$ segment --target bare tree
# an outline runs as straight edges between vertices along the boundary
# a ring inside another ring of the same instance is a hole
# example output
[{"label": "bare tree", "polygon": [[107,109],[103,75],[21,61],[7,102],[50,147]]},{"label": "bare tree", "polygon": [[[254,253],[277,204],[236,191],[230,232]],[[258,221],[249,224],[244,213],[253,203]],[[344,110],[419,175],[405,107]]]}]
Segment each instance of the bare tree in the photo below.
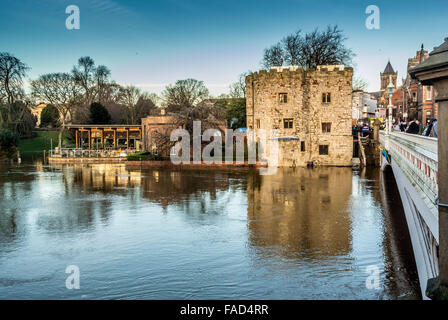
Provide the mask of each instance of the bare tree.
[{"label": "bare tree", "polygon": [[106,105],[110,103],[116,103],[119,101],[120,95],[122,88],[120,85],[113,81],[104,84],[102,89],[102,93],[101,94],[104,105]]},{"label": "bare tree", "polygon": [[346,40],[341,30],[336,26],[328,26],[326,31],[320,32],[316,29],[312,33],[306,34],[301,49],[301,54],[299,57],[299,64],[305,68],[315,68],[319,65],[351,64],[351,59],[353,55],[352,51],[344,46],[343,42]]},{"label": "bare tree", "polygon": [[96,70],[94,60],[88,56],[79,58],[78,64],[73,67],[72,71],[73,77],[77,84],[83,88],[84,94],[84,106],[87,107],[93,102],[95,93],[95,78]]},{"label": "bare tree", "polygon": [[51,73],[42,75],[36,80],[31,81],[32,93],[34,97],[50,103],[57,107],[60,114],[61,125],[59,133],[59,147],[62,147],[62,135],[66,124],[69,119],[72,118],[73,108],[77,106],[80,100],[81,88],[70,73]]},{"label": "bare tree", "polygon": [[35,126],[36,122],[36,117],[33,115],[25,102],[17,100],[12,103],[3,105],[0,104],[0,129],[8,129],[18,134],[22,137],[30,137]]},{"label": "bare tree", "polygon": [[282,41],[282,43],[284,51],[284,59],[286,64],[295,66],[300,64],[299,58],[301,54],[300,50],[302,50],[303,42],[301,35],[301,31],[297,31],[297,32],[289,35],[285,37]]},{"label": "bare tree", "polygon": [[88,109],[93,102],[98,102],[107,107],[116,104],[118,100],[118,94],[120,91],[120,86],[112,81],[110,79],[111,71],[104,65],[95,66],[94,60],[88,56],[78,58],[78,63],[73,67],[72,72],[74,78],[77,84],[82,88],[83,94],[83,102],[81,107],[76,114],[76,121],[81,122],[88,121]]},{"label": "bare tree", "polygon": [[26,75],[26,72],[30,69],[26,64],[22,62],[17,58],[6,52],[0,52],[0,102],[5,102],[11,104],[16,100],[19,95],[23,95],[23,91],[22,87],[23,83],[23,79]]},{"label": "bare tree", "polygon": [[264,52],[262,64],[266,69],[270,69],[272,67],[278,66],[282,66],[284,62],[284,53],[283,48],[281,43],[277,43],[269,48],[265,49]]},{"label": "bare tree", "polygon": [[352,81],[352,89],[354,90],[358,90],[363,91],[367,90],[368,84],[365,80],[359,77],[354,77]]},{"label": "bare tree", "polygon": [[35,125],[36,120],[28,108],[26,102],[26,96],[23,87],[23,79],[29,69],[29,67],[17,58],[6,52],[0,52],[0,128],[9,129],[22,136],[30,136],[31,132]]},{"label": "bare tree", "polygon": [[160,97],[156,94],[155,93],[143,92],[142,97],[142,99],[146,100],[150,100],[155,106],[160,106],[161,102],[162,102]]},{"label": "bare tree", "polygon": [[265,50],[262,64],[267,68],[274,66],[280,66],[284,63],[291,65],[298,65],[305,69],[315,68],[319,65],[330,65],[339,64],[350,65],[354,54],[351,50],[345,47],[344,42],[346,39],[341,29],[336,26],[328,26],[325,31],[315,30],[302,36],[300,31],[287,36],[279,43],[270,48]]},{"label": "bare tree", "polygon": [[196,106],[200,102],[209,96],[209,92],[202,81],[200,81],[193,79],[187,79],[185,80],[179,80],[173,85],[168,85],[162,94],[164,101],[169,109],[174,110],[182,108],[190,108]]},{"label": "bare tree", "polygon": [[120,102],[120,96],[123,89],[121,86],[113,81],[106,83],[102,90],[102,103],[110,113],[112,119],[112,123],[121,123],[123,120],[123,115],[126,114],[126,109]]},{"label": "bare tree", "polygon": [[239,78],[237,82],[231,84],[230,87],[229,97],[234,98],[245,98],[246,96],[246,82],[245,80],[247,75],[251,73],[249,70],[248,72],[240,74]]},{"label": "bare tree", "polygon": [[121,89],[119,95],[119,100],[122,105],[126,107],[126,120],[127,124],[137,124],[140,119],[137,117],[138,112],[137,108],[137,104],[142,94],[141,90],[134,86],[128,86]]},{"label": "bare tree", "polygon": [[111,72],[107,67],[103,65],[99,65],[95,70],[94,74],[94,78],[96,83],[96,88],[95,93],[96,99],[99,103],[103,103],[106,101],[107,97],[107,93],[108,88],[107,87],[109,83],[109,78],[111,74]]}]

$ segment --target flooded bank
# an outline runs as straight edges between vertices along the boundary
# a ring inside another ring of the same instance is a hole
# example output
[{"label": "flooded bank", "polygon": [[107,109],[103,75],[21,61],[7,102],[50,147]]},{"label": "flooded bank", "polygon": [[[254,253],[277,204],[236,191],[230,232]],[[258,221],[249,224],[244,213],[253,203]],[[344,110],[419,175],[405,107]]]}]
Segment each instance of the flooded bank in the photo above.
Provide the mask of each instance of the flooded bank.
[{"label": "flooded bank", "polygon": [[[256,170],[207,171],[129,170],[123,165],[64,165],[48,166],[36,161],[16,166],[0,166],[0,297],[6,299],[322,299],[419,299],[419,290],[409,237],[397,190],[390,173],[384,175],[377,170],[357,172],[349,168],[279,169],[276,175],[260,176]],[[68,290],[65,285],[68,265],[78,266],[80,271],[80,290]],[[373,271],[378,270],[379,286],[374,288],[365,285]]]}]

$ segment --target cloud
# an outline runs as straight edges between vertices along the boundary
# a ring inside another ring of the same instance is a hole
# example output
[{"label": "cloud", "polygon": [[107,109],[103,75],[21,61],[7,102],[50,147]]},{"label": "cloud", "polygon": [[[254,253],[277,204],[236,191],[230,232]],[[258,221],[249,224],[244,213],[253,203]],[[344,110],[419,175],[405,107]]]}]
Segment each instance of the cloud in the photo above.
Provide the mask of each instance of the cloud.
[{"label": "cloud", "polygon": [[91,0],[89,1],[88,2],[88,6],[92,9],[100,12],[106,14],[112,14],[116,15],[117,14],[121,16],[124,15],[131,16],[136,14],[136,12],[125,6],[114,1],[110,0]]}]

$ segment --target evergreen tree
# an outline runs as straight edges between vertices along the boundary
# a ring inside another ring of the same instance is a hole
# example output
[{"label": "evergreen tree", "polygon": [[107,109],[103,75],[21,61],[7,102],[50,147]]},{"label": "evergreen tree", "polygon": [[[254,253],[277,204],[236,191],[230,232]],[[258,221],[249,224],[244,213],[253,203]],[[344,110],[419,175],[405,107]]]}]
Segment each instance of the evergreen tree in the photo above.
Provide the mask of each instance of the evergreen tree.
[{"label": "evergreen tree", "polygon": [[41,114],[41,118],[40,127],[51,127],[56,128],[54,127],[59,127],[59,123],[60,115],[58,110],[54,105],[50,104],[49,104],[42,110]]},{"label": "evergreen tree", "polygon": [[102,105],[99,103],[95,102],[90,105],[90,119],[92,124],[110,124],[111,122],[111,117],[107,109]]}]

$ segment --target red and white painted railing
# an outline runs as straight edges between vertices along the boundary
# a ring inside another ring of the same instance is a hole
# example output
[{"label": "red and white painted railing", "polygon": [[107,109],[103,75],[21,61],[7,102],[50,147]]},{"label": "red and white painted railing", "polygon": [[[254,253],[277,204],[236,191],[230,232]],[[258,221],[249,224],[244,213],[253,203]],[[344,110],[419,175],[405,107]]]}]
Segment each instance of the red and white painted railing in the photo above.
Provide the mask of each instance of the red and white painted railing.
[{"label": "red and white painted railing", "polygon": [[435,205],[438,195],[438,166],[437,139],[413,134],[409,134],[398,132],[393,132],[388,136],[382,133],[380,135],[380,141],[392,157],[398,164],[413,185],[427,197]]}]

